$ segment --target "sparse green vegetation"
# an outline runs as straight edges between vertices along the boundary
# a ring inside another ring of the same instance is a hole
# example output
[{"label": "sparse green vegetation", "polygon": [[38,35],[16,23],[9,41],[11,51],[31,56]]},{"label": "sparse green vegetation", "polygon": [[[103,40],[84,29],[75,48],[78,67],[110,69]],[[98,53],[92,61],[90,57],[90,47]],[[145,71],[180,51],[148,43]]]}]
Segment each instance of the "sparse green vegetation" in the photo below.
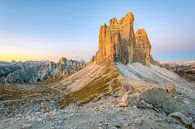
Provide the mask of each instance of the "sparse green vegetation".
[{"label": "sparse green vegetation", "polygon": [[13,86],[0,86],[0,100],[13,99],[13,100],[16,99],[20,99],[30,93],[27,91],[22,90],[18,90]]},{"label": "sparse green vegetation", "polygon": [[[66,97],[67,98],[59,100],[59,103],[62,108],[70,104],[75,102],[79,105],[82,105],[91,101],[95,98],[100,97],[100,95],[104,95],[109,94],[109,86],[112,80],[116,78],[118,75],[112,67],[106,67],[103,75],[100,76],[90,81],[85,87],[78,91],[69,93]],[[118,82],[115,82],[111,85],[114,85]],[[112,88],[116,88],[116,86],[112,86]],[[108,74],[109,73],[111,74]]]},{"label": "sparse green vegetation", "polygon": [[17,90],[16,86],[0,86],[0,100],[13,100],[20,99],[29,98],[42,96],[46,96],[50,94],[58,94],[58,92],[52,89],[48,88],[45,86],[44,90],[37,90],[35,89],[31,91],[22,89],[20,89],[18,88]]}]

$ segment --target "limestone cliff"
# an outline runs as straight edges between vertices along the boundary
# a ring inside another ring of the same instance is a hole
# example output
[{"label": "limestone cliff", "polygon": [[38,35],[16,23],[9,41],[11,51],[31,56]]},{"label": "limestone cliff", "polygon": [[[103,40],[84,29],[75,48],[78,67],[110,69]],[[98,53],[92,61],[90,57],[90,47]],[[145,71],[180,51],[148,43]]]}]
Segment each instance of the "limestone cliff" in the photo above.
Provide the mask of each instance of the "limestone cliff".
[{"label": "limestone cliff", "polygon": [[147,34],[144,29],[138,29],[136,32],[135,36],[136,38],[135,46],[134,51],[133,62],[139,62],[143,64],[150,64],[152,60],[152,58],[150,54],[151,50],[150,40],[149,42]]},{"label": "limestone cliff", "polygon": [[112,18],[109,23],[109,25],[104,24],[100,27],[99,38],[99,46],[98,51],[94,57],[93,56],[92,61],[94,61],[99,64],[101,64],[107,62],[120,62],[124,64],[135,62],[139,62],[145,64],[149,64],[151,59],[150,54],[151,47],[145,31],[143,30],[138,30],[136,34],[136,36],[134,32],[134,17],[132,13],[128,12],[125,16],[118,21],[116,18]]}]

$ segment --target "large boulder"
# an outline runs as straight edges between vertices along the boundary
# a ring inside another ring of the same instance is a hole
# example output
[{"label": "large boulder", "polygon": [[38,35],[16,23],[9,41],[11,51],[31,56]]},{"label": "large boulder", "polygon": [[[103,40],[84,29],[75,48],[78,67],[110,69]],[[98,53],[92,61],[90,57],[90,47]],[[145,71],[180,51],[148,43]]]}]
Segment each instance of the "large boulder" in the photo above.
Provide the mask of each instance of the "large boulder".
[{"label": "large boulder", "polygon": [[186,115],[188,115],[192,113],[192,111],[189,106],[184,104],[183,102],[176,98],[171,95],[164,90],[165,89],[155,87],[155,88],[150,89],[142,93],[139,97],[139,101],[140,101],[137,106],[139,107],[143,107],[144,106],[140,103],[142,100],[147,103],[152,105],[155,108],[161,110],[166,113],[169,114],[175,112],[180,112]]}]

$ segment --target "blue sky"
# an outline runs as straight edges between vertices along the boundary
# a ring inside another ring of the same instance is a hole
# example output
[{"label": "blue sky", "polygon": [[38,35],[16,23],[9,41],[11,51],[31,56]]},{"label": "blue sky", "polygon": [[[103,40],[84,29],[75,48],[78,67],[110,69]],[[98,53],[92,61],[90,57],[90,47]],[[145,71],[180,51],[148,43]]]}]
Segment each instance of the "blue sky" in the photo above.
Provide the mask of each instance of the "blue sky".
[{"label": "blue sky", "polygon": [[137,28],[145,28],[148,34],[152,47],[152,54],[155,60],[167,60],[178,61],[195,60],[195,7],[195,0],[146,0],[148,1],[135,0],[59,0],[0,0],[0,60],[14,60],[12,59],[21,60],[37,60],[46,59],[56,61],[61,57],[65,56],[69,58],[89,60],[93,54],[97,51],[98,43],[98,33],[100,25],[104,23],[108,23],[109,19],[113,17],[119,18],[125,15],[129,11],[133,12],[135,19],[135,32]]}]

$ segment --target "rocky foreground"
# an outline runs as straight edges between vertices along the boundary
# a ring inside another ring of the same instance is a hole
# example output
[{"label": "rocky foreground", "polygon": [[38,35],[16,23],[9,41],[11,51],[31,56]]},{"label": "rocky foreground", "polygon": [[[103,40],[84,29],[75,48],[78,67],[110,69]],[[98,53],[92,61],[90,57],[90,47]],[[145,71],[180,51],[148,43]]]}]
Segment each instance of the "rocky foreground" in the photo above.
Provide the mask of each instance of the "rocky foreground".
[{"label": "rocky foreground", "polygon": [[93,63],[88,65],[80,71],[70,76],[64,80],[56,83],[29,85],[17,85],[17,89],[23,91],[31,91],[31,94],[20,94],[24,96],[19,99],[7,99],[0,102],[0,128],[21,129],[53,128],[62,129],[69,129],[73,128],[78,129],[120,129],[118,128],[127,129],[178,129],[190,129],[194,128],[195,121],[195,85],[186,81],[174,73],[158,66],[154,65],[145,66],[145,65],[138,63],[124,65],[120,63],[104,65],[100,65]]},{"label": "rocky foreground", "polygon": [[[131,87],[131,94],[120,97],[116,92],[112,92],[108,93],[102,92],[101,97],[92,100],[86,104],[80,105],[76,102],[72,102],[68,106],[64,107],[60,100],[66,99],[67,96],[57,93],[50,93],[49,95],[41,96],[34,98],[27,97],[26,99],[3,101],[0,102],[0,128],[3,129],[7,128],[12,129],[38,129],[36,128],[45,129],[49,128],[60,129],[152,129],[191,129],[195,127],[194,119],[195,113],[194,106],[195,108],[195,103],[194,99],[185,96],[180,94],[173,90],[169,91],[158,87],[152,87],[155,86],[148,83],[143,85],[143,87],[135,88]],[[142,93],[146,86],[149,89]],[[133,82],[139,84],[141,82]]]}]

